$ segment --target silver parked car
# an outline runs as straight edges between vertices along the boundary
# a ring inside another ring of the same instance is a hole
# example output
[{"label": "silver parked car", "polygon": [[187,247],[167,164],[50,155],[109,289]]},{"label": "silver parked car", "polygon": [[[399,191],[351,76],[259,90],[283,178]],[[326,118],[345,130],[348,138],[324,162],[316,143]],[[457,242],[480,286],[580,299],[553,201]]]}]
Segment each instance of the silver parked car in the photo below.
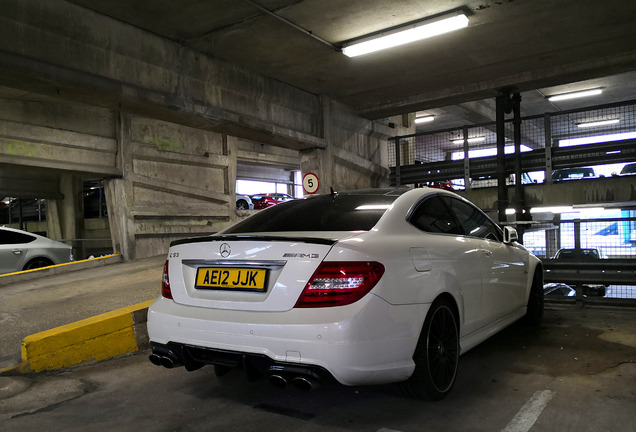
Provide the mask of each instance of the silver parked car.
[{"label": "silver parked car", "polygon": [[239,210],[247,210],[254,209],[254,205],[250,197],[246,195],[242,195],[236,194],[236,208]]},{"label": "silver parked car", "polygon": [[16,229],[4,227],[0,227],[0,274],[33,269],[69,262],[73,260],[72,247],[63,243],[49,239],[39,235]]}]

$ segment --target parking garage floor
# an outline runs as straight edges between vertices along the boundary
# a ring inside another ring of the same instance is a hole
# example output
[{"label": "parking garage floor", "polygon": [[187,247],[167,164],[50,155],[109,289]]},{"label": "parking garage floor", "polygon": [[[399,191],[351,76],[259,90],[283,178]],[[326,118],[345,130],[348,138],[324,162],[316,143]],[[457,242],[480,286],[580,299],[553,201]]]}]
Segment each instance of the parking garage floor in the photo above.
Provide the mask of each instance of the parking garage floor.
[{"label": "parking garage floor", "polygon": [[[397,385],[366,387],[325,386],[308,393],[294,388],[279,389],[262,380],[248,384],[237,370],[221,378],[216,377],[211,366],[190,373],[181,368],[169,370],[152,365],[147,359],[147,351],[82,367],[31,375],[7,374],[0,376],[0,420],[3,430],[30,431],[39,429],[77,431],[96,429],[106,430],[204,431],[211,430],[236,431],[286,430],[303,431],[520,431],[591,431],[634,432],[636,427],[636,309],[593,306],[552,306],[547,309],[544,323],[536,330],[517,323],[462,356],[457,382],[449,398],[439,402],[414,401],[402,395]],[[35,321],[52,314],[42,312],[49,304],[72,309],[77,313],[101,313],[104,306],[110,302],[120,308],[120,296],[131,295],[130,303],[156,296],[161,270],[161,259],[111,280],[95,270],[93,283],[103,283],[99,290],[80,290],[79,276],[70,286],[55,285],[47,292],[43,281],[23,286],[24,297],[41,298],[39,306],[15,301],[20,291],[14,286],[0,288],[0,304],[2,308],[2,350],[9,352],[5,330],[11,328],[17,319]],[[7,312],[7,306],[19,309]]]},{"label": "parking garage floor", "polygon": [[90,268],[23,281],[17,281],[8,285],[0,285],[0,364],[0,370],[20,360],[20,348],[22,339],[29,335],[100,314],[155,298],[160,294],[162,273],[165,255],[130,262]]}]

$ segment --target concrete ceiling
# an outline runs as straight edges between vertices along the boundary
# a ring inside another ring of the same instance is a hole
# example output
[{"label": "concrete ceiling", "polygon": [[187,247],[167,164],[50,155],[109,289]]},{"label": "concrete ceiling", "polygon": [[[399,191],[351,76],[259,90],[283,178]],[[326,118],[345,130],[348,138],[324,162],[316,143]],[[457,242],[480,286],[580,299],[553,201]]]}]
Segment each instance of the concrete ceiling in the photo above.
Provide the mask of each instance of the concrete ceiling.
[{"label": "concrete ceiling", "polygon": [[[636,99],[636,27],[633,22],[636,11],[634,0],[478,0],[235,0],[107,0],[68,0],[78,6],[89,9],[310,92],[329,96],[355,108],[363,117],[376,118],[419,111],[438,114],[441,121],[425,126],[429,128],[446,127],[456,122],[493,120],[491,106],[470,102],[494,97],[503,88],[522,92],[522,114],[528,115],[612,102]],[[349,59],[335,48],[349,40],[397,25],[452,10],[463,8],[469,13],[469,27],[453,33],[390,50]],[[604,87],[604,95],[595,99],[552,105],[543,96],[590,87]],[[272,12],[286,21],[278,19],[262,9]]]}]

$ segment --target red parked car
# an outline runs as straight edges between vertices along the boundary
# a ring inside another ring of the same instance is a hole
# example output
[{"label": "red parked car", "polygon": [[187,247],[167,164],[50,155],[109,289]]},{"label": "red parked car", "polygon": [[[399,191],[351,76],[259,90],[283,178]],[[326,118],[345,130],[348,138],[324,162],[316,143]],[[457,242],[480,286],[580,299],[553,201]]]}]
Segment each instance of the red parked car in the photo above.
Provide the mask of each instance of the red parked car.
[{"label": "red parked car", "polygon": [[279,203],[295,199],[293,197],[287,194],[279,193],[267,193],[263,194],[254,195],[250,196],[251,199],[254,205],[254,209],[262,209],[267,208]]},{"label": "red parked car", "polygon": [[446,190],[453,191],[455,190],[452,183],[449,181],[428,181],[430,182],[425,182],[424,185],[433,188],[443,189]]}]

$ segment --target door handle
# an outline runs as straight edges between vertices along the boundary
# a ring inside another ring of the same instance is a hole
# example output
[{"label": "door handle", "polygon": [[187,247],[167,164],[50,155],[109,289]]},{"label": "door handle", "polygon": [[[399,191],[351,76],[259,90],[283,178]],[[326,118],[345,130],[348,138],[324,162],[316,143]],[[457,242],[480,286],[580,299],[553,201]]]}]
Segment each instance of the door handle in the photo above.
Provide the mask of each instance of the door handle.
[{"label": "door handle", "polygon": [[482,254],[483,254],[489,257],[492,256],[492,251],[485,249],[481,249]]},{"label": "door handle", "polygon": [[22,250],[12,250],[12,251],[15,255],[19,255],[22,254]]}]

